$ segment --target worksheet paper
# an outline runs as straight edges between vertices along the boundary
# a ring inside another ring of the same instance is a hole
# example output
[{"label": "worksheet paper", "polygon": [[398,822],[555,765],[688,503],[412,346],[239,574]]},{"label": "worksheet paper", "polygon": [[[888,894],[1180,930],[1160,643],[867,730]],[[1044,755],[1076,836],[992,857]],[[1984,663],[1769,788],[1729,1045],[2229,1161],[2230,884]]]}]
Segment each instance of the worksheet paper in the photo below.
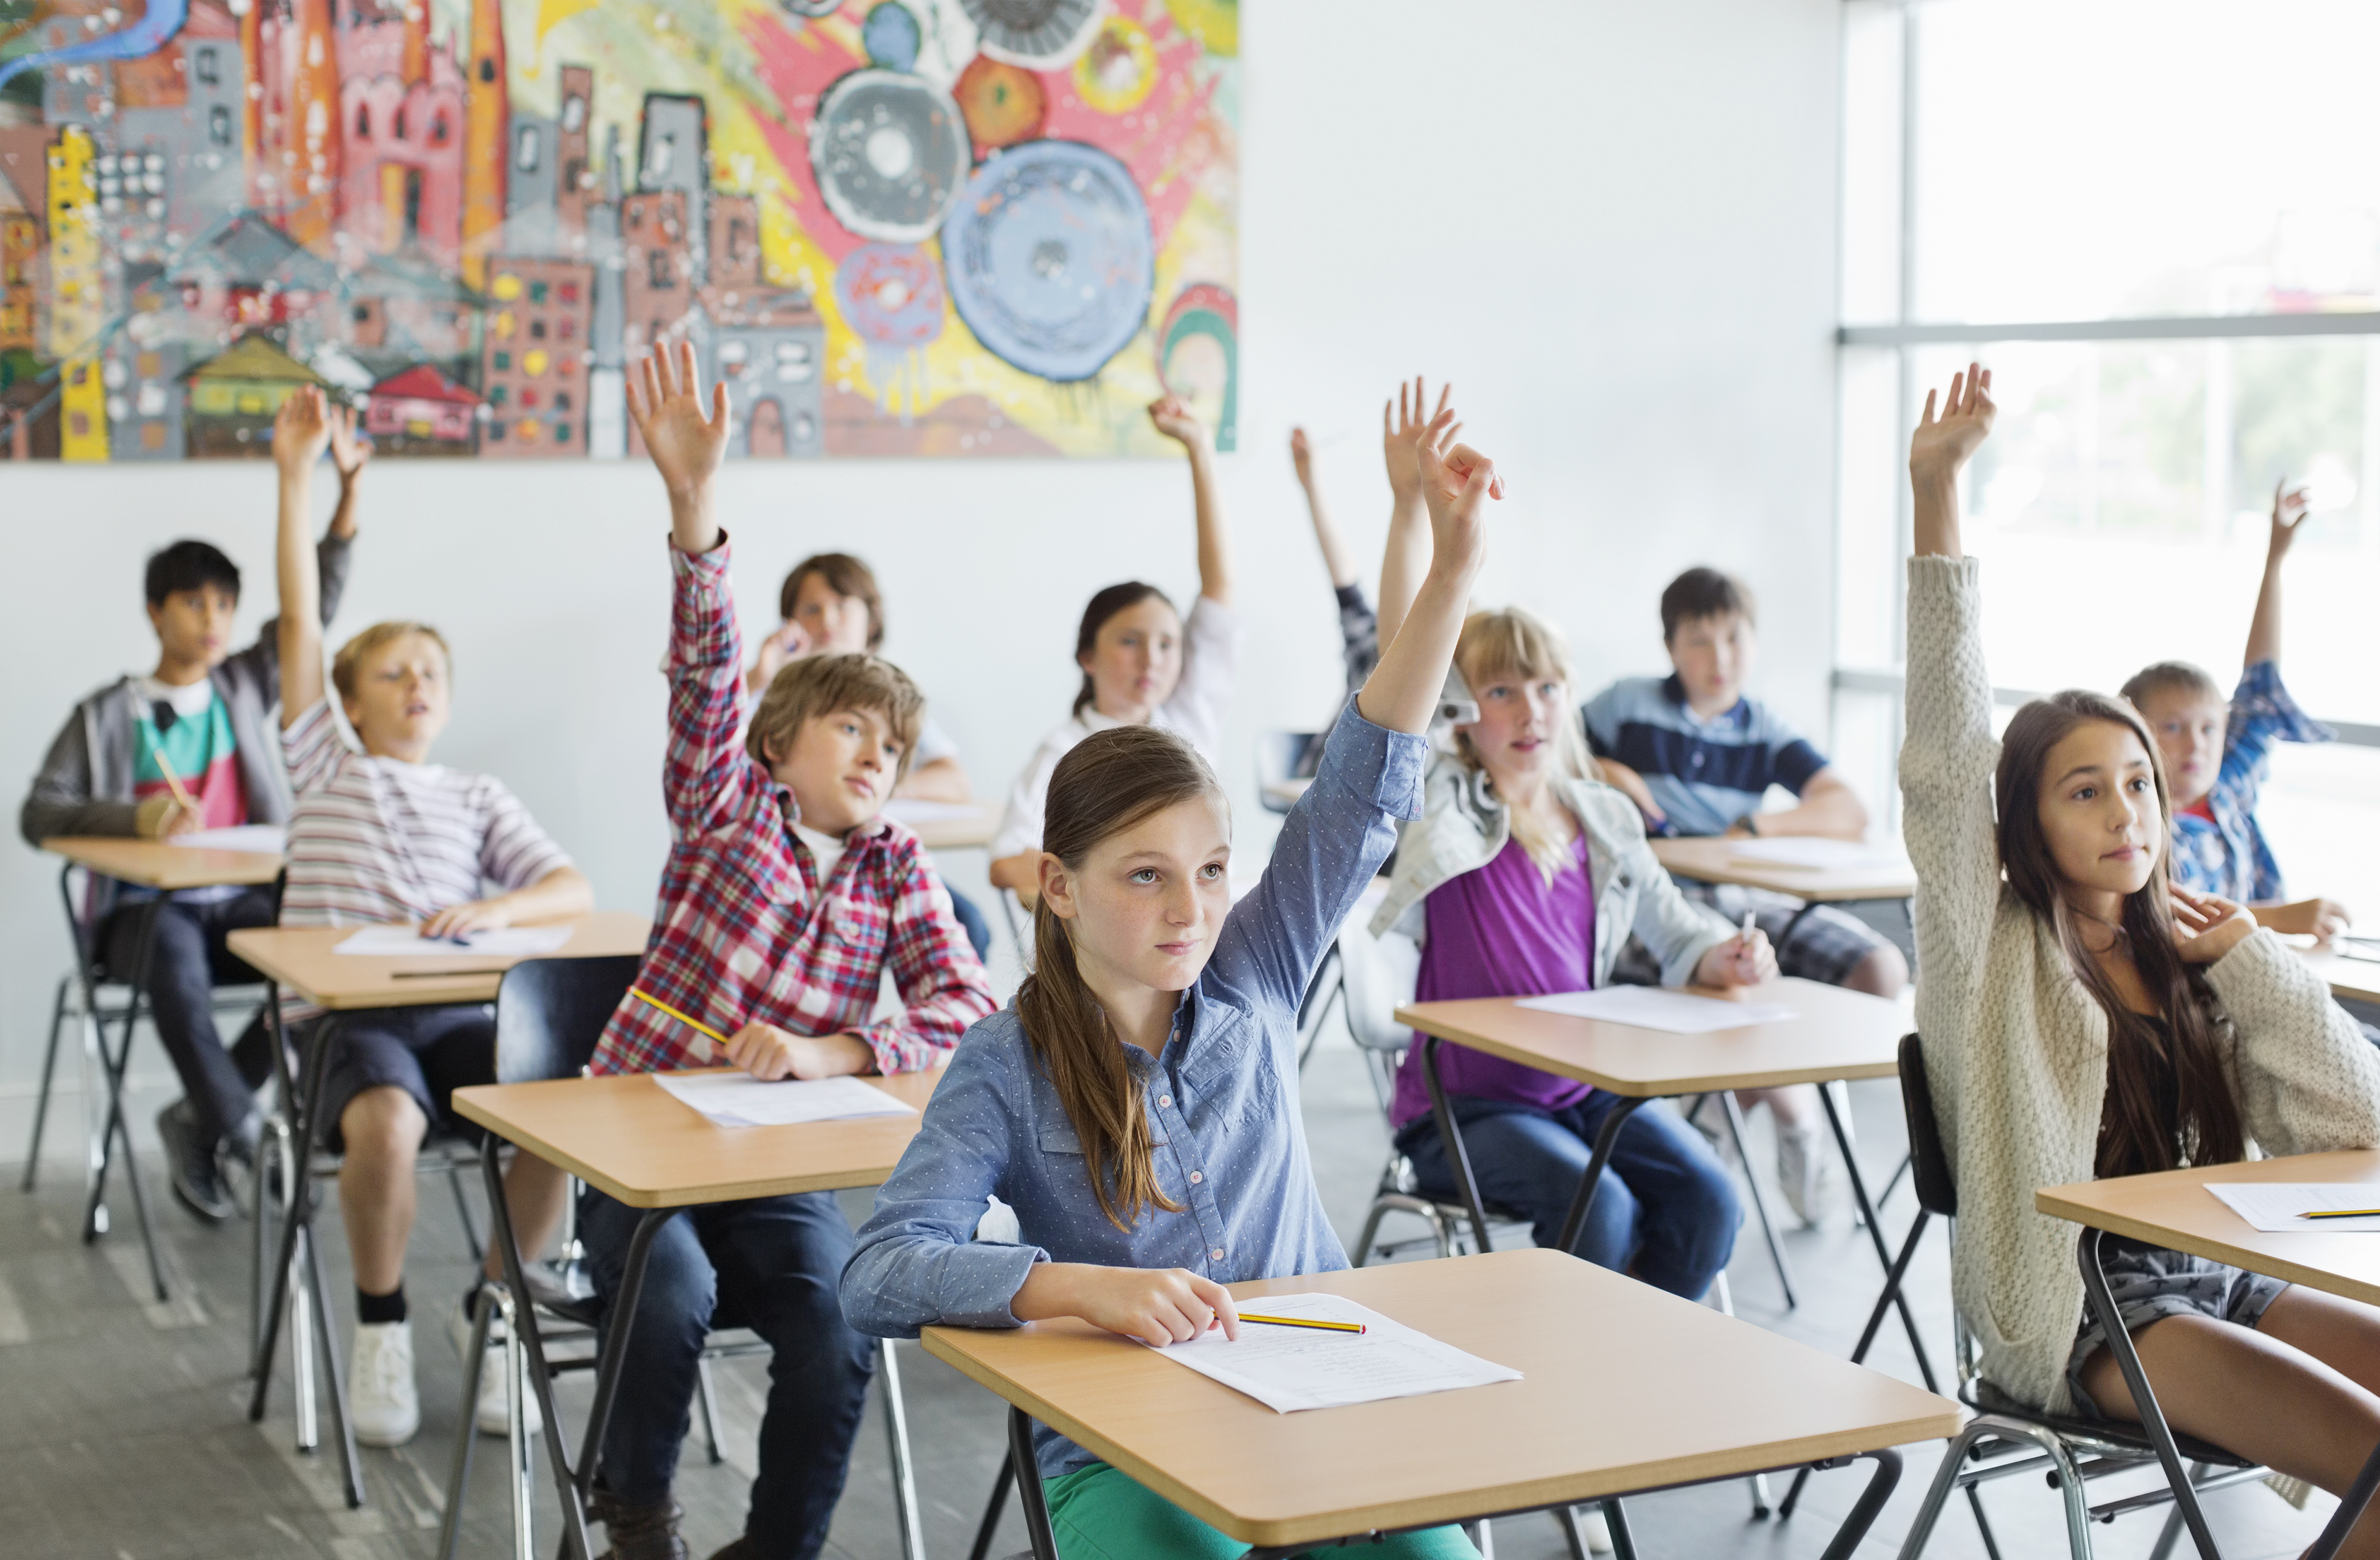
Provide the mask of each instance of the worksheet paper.
[{"label": "worksheet paper", "polygon": [[798,1124],[844,1119],[915,1113],[914,1107],[852,1076],[809,1081],[762,1082],[741,1070],[729,1072],[653,1075],[655,1083],[718,1126],[734,1128]]},{"label": "worksheet paper", "polygon": [[1632,986],[1616,986],[1592,991],[1557,994],[1520,999],[1518,1007],[1676,1034],[1703,1034],[1751,1025],[1784,1022],[1796,1017],[1795,1010],[1779,1005],[1724,1001],[1657,987]]},{"label": "worksheet paper", "polygon": [[1822,837],[1782,837],[1730,841],[1730,855],[1736,860],[1765,865],[1817,869],[1881,868],[1908,868],[1906,858],[1862,843]]},{"label": "worksheet paper", "polygon": [[1256,1399],[1280,1413],[1343,1406],[1523,1379],[1522,1373],[1465,1353],[1342,1296],[1323,1292],[1250,1298],[1242,1309],[1286,1316],[1361,1323],[1368,1329],[1363,1335],[1243,1323],[1237,1341],[1228,1339],[1219,1327],[1190,1342],[1170,1345],[1162,1355]]},{"label": "worksheet paper", "polygon": [[218,850],[278,855],[285,853],[286,829],[278,825],[253,824],[197,830],[167,837],[168,843],[188,848]]},{"label": "worksheet paper", "polygon": [[2206,1190],[2223,1202],[2253,1228],[2264,1232],[2290,1233],[2317,1232],[2380,1232],[2380,1216],[2310,1219],[2300,1216],[2309,1212],[2337,1209],[2380,1208],[2380,1183],[2216,1183],[2206,1184]]},{"label": "worksheet paper", "polygon": [[388,925],[364,927],[339,942],[333,950],[338,954],[373,956],[437,956],[528,957],[556,952],[569,942],[573,929],[566,925],[492,928],[468,933],[462,941],[423,938],[413,925]]},{"label": "worksheet paper", "polygon": [[973,804],[956,804],[925,799],[895,798],[885,803],[883,813],[912,828],[927,822],[975,817],[984,809]]}]

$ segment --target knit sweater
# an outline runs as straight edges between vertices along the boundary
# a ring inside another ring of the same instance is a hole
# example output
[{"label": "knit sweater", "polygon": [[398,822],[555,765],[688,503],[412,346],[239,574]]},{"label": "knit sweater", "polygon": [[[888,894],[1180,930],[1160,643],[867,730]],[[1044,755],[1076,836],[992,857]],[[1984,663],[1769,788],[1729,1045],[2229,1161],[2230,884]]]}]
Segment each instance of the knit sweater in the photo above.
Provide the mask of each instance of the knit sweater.
[{"label": "knit sweater", "polygon": [[[2107,1082],[2107,1020],[2047,926],[2001,882],[1992,795],[1998,750],[1982,643],[1979,576],[1975,561],[1918,556],[1909,567],[1907,735],[1900,764],[1907,844],[1917,873],[1918,1016],[1935,1109],[1960,1197],[1953,1264],[1954,1303],[1981,1348],[1983,1374],[2007,1394],[2058,1413],[2072,1409],[2065,1370],[2084,1311],[2074,1225],[2035,1212],[2036,1189],[2093,1179]],[[2287,1155],[2380,1145],[2380,1060],[2323,985],[2271,931],[2259,929],[2204,972],[2221,1010],[2216,1028],[2254,1152]]]}]

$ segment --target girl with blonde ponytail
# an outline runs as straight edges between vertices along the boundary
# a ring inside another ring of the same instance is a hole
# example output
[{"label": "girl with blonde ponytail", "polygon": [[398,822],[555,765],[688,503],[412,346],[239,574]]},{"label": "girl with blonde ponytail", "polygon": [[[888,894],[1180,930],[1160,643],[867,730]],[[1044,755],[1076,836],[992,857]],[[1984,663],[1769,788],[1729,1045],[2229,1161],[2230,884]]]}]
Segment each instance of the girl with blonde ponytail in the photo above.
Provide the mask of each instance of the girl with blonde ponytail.
[{"label": "girl with blonde ponytail", "polygon": [[[1036,963],[1014,1005],[971,1028],[857,1241],[840,1295],[850,1324],[880,1337],[915,1337],[926,1324],[1002,1327],[1068,1315],[1159,1347],[1239,1325],[1228,1283],[1343,1268],[1347,1262],[1316,1192],[1298,1107],[1295,1010],[1316,966],[1395,840],[1392,820],[1416,811],[1427,746],[1421,736],[1442,688],[1480,553],[1483,502],[1500,492],[1491,462],[1448,440],[1443,415],[1424,455],[1434,556],[1403,627],[1330,738],[1315,782],[1287,818],[1259,885],[1235,907],[1230,901],[1231,817],[1211,769],[1182,737],[1151,723],[1090,732],[1066,753],[1050,776],[1037,865]],[[1061,1552],[1199,1560],[1245,1549],[1050,1430],[1036,1428],[1037,1460]],[[1395,1535],[1372,1551],[1383,1560],[1476,1560],[1457,1528]]]}]

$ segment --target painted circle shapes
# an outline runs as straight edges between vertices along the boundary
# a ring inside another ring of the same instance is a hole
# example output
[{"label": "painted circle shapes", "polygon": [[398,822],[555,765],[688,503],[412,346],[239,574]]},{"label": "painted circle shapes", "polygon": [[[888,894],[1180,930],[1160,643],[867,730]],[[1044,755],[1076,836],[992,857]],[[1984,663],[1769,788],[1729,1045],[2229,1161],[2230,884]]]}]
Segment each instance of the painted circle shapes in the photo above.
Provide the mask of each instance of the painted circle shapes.
[{"label": "painted circle shapes", "polygon": [[880,347],[915,348],[939,338],[944,323],[944,292],[941,272],[927,252],[912,245],[868,244],[850,253],[836,269],[833,288],[845,320],[864,341]]},{"label": "painted circle shapes", "polygon": [[960,76],[953,93],[975,143],[985,148],[1001,148],[1037,138],[1041,131],[1047,111],[1046,91],[1039,77],[1031,71],[978,54]]},{"label": "painted circle shapes", "polygon": [[1102,8],[1100,0],[959,0],[962,6],[978,31],[978,48],[992,59],[1034,69],[1054,69],[1071,63],[1088,44],[1096,31]]},{"label": "painted circle shapes", "polygon": [[1154,287],[1154,246],[1146,203],[1124,164],[1102,150],[1077,142],[1045,140],[1021,144],[990,160],[969,181],[942,231],[943,261],[951,297],[961,318],[986,348],[1020,369],[1060,382],[1090,379],[1144,327]]},{"label": "painted circle shapes", "polygon": [[1088,107],[1105,114],[1119,115],[1135,108],[1151,93],[1159,73],[1157,52],[1148,32],[1139,22],[1121,15],[1111,15],[1101,23],[1088,45],[1074,63],[1073,78],[1077,94]]},{"label": "painted circle shapes", "polygon": [[861,42],[873,66],[896,72],[914,72],[922,50],[923,30],[917,15],[899,0],[882,0],[869,10],[861,28]]},{"label": "painted circle shapes", "polygon": [[834,218],[854,236],[886,243],[915,243],[938,230],[967,174],[972,151],[959,110],[946,92],[920,77],[870,67],[844,76],[822,95],[810,134],[810,159],[822,200]]}]

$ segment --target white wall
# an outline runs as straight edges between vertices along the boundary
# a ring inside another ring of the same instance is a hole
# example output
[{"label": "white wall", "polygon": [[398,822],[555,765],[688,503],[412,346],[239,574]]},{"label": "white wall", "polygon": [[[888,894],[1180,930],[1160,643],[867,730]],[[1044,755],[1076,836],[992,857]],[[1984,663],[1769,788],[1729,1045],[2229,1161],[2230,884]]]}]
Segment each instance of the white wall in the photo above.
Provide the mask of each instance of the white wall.
[{"label": "white wall", "polygon": [[[1838,0],[1506,0],[1454,8],[1420,0],[1259,0],[1246,7],[1244,115],[1242,453],[1222,461],[1250,642],[1227,745],[1245,829],[1261,841],[1247,756],[1258,730],[1312,726],[1330,709],[1340,677],[1330,602],[1284,453],[1293,421],[1330,438],[1320,466],[1342,519],[1375,559],[1388,501],[1373,432],[1398,374],[1452,378],[1474,441],[1510,474],[1482,599],[1529,605],[1570,631],[1585,681],[1663,669],[1654,599],[1675,570],[1708,561],[1745,574],[1764,599],[1765,692],[1813,732],[1824,732],[1830,619]],[[656,479],[634,465],[390,464],[371,472],[352,588],[334,635],[388,615],[428,617],[455,640],[457,717],[437,756],[503,775],[590,874],[604,906],[647,910],[665,842],[656,788],[662,730],[665,517]],[[1090,590],[1133,574],[1195,590],[1186,474],[1174,463],[917,463],[740,466],[722,481],[747,623],[766,622],[783,567],[811,549],[847,546],[873,561],[892,602],[890,652],[919,678],[984,792],[998,792],[1070,697],[1073,625]],[[0,780],[26,778],[74,698],[154,654],[139,599],[140,560],[176,536],[213,538],[249,569],[245,626],[269,614],[272,475],[264,465],[0,468],[9,594],[1,626]],[[15,1156],[65,941],[47,859],[0,848],[0,1161]]]}]

